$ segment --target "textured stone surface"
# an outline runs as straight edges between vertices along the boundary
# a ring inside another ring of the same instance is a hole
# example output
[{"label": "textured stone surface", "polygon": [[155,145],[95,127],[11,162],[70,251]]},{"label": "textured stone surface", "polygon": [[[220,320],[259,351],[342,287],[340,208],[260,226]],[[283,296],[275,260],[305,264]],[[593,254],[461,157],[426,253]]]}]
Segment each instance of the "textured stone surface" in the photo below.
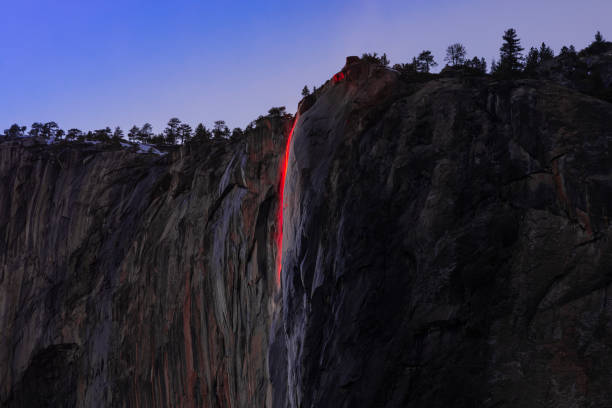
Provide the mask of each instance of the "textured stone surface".
[{"label": "textured stone surface", "polygon": [[41,145],[30,139],[0,143],[0,403],[12,407],[46,406],[356,407],[606,407],[612,399],[612,367],[610,214],[612,210],[612,104],[544,80],[497,81],[487,77],[426,77],[410,82],[391,69],[354,61],[343,69],[344,78],[336,83],[329,81],[301,103],[291,145],[285,189],[281,288],[277,288],[275,264],[280,167],[291,123],[290,118],[265,119],[242,141],[186,147],[164,156],[142,155],[107,146]]},{"label": "textured stone surface", "polygon": [[184,149],[167,156],[143,155],[96,146],[45,146],[17,141],[0,144],[0,334],[0,400],[8,406],[35,406],[36,401],[48,401],[49,406],[101,406],[265,406],[270,397],[267,367],[268,332],[272,293],[276,287],[274,267],[275,247],[269,243],[275,232],[278,182],[278,159],[285,147],[288,122],[280,119],[266,122],[240,143],[212,143],[199,149]]},{"label": "textured stone surface", "polygon": [[603,407],[612,401],[611,381],[612,309],[612,248],[609,240],[612,205],[612,163],[609,146],[612,135],[612,105],[544,81],[499,82],[485,78],[443,78],[420,85],[401,82],[391,70],[363,65],[348,72],[347,81],[324,87],[316,102],[301,113],[293,139],[287,179],[283,266],[283,312],[277,318],[271,357],[273,366],[285,368],[272,371],[277,406],[544,407]]}]

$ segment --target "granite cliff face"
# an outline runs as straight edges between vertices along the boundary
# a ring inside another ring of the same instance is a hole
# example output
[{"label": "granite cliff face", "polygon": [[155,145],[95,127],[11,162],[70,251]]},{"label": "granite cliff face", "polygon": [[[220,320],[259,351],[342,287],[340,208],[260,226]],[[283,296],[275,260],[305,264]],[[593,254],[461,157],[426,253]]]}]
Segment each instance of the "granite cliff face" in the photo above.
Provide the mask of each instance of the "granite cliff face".
[{"label": "granite cliff face", "polygon": [[276,247],[272,243],[277,221],[278,159],[285,147],[287,120],[268,120],[239,144],[211,143],[177,151],[168,156],[142,155],[115,149],[76,145],[26,146],[31,140],[0,143],[1,189],[0,199],[0,334],[0,396],[4,406],[265,406],[270,396],[267,368],[268,328],[276,285],[274,268]]},{"label": "granite cliff face", "polygon": [[283,314],[279,319],[271,353],[273,382],[278,406],[307,407],[323,406],[498,407],[602,407],[612,402],[610,365],[612,337],[610,214],[612,210],[612,105],[545,81],[495,81],[483,78],[445,78],[421,84],[400,82],[396,73],[381,67],[356,65],[346,68],[346,81],[327,87],[311,107],[301,113],[292,142],[287,178],[283,268]]},{"label": "granite cliff face", "polygon": [[[336,78],[302,101],[294,124],[290,118],[267,118],[242,141],[187,147],[162,157],[97,146],[33,145],[17,140],[0,144],[0,401],[7,406],[72,406],[349,407],[355,406],[466,407],[602,407],[612,400],[611,382],[612,250],[608,239],[612,209],[612,104],[546,80],[497,81],[488,77],[441,77],[424,81],[408,79],[387,68],[352,60]],[[279,197],[286,143],[291,133],[283,208],[282,270],[279,287],[276,274]]]}]

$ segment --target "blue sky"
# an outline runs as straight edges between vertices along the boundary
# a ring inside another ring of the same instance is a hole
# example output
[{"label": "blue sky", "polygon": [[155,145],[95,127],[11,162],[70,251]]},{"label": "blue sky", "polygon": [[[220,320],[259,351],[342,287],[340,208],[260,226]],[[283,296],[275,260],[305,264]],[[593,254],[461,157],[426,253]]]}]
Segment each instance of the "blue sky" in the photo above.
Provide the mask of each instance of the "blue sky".
[{"label": "blue sky", "polygon": [[525,48],[546,41],[557,53],[562,45],[574,44],[579,50],[591,41],[596,30],[612,39],[612,0],[515,0],[511,2],[471,0],[403,0],[306,1],[296,2],[270,1],[233,1],[217,2],[186,0],[161,1],[121,0],[0,0],[0,131],[15,122],[29,126],[34,121],[55,121],[64,129],[75,127],[84,130],[118,126],[127,129],[134,124],[152,123],[156,132],[160,132],[169,118],[176,117],[193,125],[201,122],[210,127],[215,120],[225,119],[230,127],[243,126],[273,106],[285,105],[289,111],[294,112],[303,86],[320,85],[343,66],[345,56],[375,51],[388,54],[392,62],[406,62],[423,49],[430,49],[441,64],[447,44],[459,41],[467,47],[469,55],[484,56],[488,62],[497,55],[504,29],[515,27]]}]

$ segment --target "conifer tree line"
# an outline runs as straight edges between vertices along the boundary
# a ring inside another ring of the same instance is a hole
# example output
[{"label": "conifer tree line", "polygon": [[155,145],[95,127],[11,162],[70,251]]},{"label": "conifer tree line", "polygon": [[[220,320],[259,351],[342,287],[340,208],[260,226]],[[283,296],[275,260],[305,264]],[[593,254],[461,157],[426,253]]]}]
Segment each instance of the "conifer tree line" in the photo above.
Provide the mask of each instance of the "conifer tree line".
[{"label": "conifer tree line", "polygon": [[[511,28],[504,32],[503,39],[503,43],[500,49],[499,62],[492,61],[490,73],[495,76],[506,77],[528,77],[536,73],[538,67],[555,58],[555,52],[546,43],[542,42],[539,47],[531,47],[525,56],[522,52],[526,50],[522,46],[515,29]],[[589,46],[577,53],[573,45],[567,46],[563,46],[560,51],[559,57],[574,57],[590,55],[604,51],[609,44],[603,37],[603,36],[598,30],[594,39]]]},{"label": "conifer tree line", "polygon": [[[109,127],[85,132],[76,128],[72,128],[66,131],[60,129],[56,122],[41,123],[37,122],[33,123],[29,129],[25,126],[14,124],[3,132],[0,136],[10,139],[25,137],[40,137],[48,140],[59,141],[89,141],[115,142],[128,141],[134,143],[162,145],[172,145],[183,144],[193,141],[203,141],[217,139],[225,140],[238,138],[243,136],[245,131],[256,126],[256,121],[252,122],[244,131],[238,127],[230,131],[225,121],[221,120],[215,121],[213,126],[210,130],[200,122],[194,129],[188,124],[177,118],[171,118],[163,132],[156,135],[153,131],[153,127],[150,123],[146,123],[141,126],[133,125],[126,135],[119,126],[113,129]],[[285,107],[272,108],[270,115],[282,108],[284,114]]]},{"label": "conifer tree line", "polygon": [[[495,77],[505,78],[528,77],[535,74],[539,66],[554,58],[555,54],[553,50],[543,42],[537,48],[531,47],[527,55],[523,55],[524,48],[522,46],[515,29],[509,28],[503,34],[502,38],[503,42],[500,48],[498,60],[492,59],[489,74]],[[468,59],[466,47],[460,43],[454,43],[447,47],[444,60],[446,64],[445,69],[463,69],[476,73],[487,74],[487,63],[485,58],[473,57]],[[407,63],[394,64],[392,68],[404,74],[429,74],[438,64],[430,50],[424,50]],[[605,50],[608,44],[602,34],[598,31],[593,42],[578,54],[573,45],[561,47],[559,56],[572,57],[597,53]],[[389,67],[390,61],[386,54],[379,55],[375,52],[362,54],[361,60]],[[312,94],[306,85],[300,94],[304,97]]]},{"label": "conifer tree line", "polygon": [[[234,128],[231,132],[223,119],[215,121],[212,128],[208,129],[200,122],[195,129],[175,117],[170,119],[162,133],[154,134],[151,123],[145,123],[140,127],[134,124],[126,136],[120,127],[99,129],[85,132],[75,128],[64,131],[53,121],[44,123],[34,122],[28,131],[26,126],[15,124],[6,129],[0,137],[11,138],[34,136],[52,140],[78,141],[89,140],[110,141],[119,142],[126,139],[131,142],[164,145],[184,144],[193,141],[203,141],[211,139],[235,139],[243,136],[245,132],[255,127],[264,116],[250,123],[245,130]],[[556,57],[554,51],[543,42],[538,48],[531,47],[526,56],[515,28],[510,28],[503,33],[503,42],[500,48],[498,61],[492,60],[489,73],[493,76],[503,78],[528,77],[535,74],[539,66]],[[471,60],[467,56],[466,47],[460,43],[454,43],[447,47],[444,59],[446,63],[445,69],[463,69],[481,74],[487,74],[487,64],[485,59],[474,56]],[[408,63],[393,64],[392,68],[404,74],[429,74],[438,64],[430,50],[423,50]],[[606,50],[612,43],[606,41],[602,34],[598,31],[593,42],[583,50],[577,53],[573,45],[562,47],[559,56],[570,58],[598,53]],[[386,54],[364,53],[360,59],[387,67],[391,64]],[[267,116],[275,117],[289,115],[283,107],[272,107]],[[305,85],[300,94],[304,97],[311,95],[311,90]],[[317,88],[313,86],[312,93],[316,93]]]},{"label": "conifer tree line", "polygon": [[115,127],[113,131],[110,127],[86,132],[73,128],[66,131],[60,129],[56,122],[41,123],[37,122],[33,123],[29,130],[24,126],[14,124],[2,134],[0,136],[11,139],[22,137],[41,137],[48,140],[79,141],[89,140],[107,142],[126,142],[161,145],[172,145],[185,144],[191,141],[200,142],[210,140],[222,140],[239,139],[247,132],[255,128],[266,118],[289,118],[293,115],[287,114],[285,106],[270,108],[266,116],[261,115],[255,120],[248,124],[244,130],[236,126],[231,132],[224,120],[216,120],[210,130],[200,122],[194,129],[188,124],[175,117],[170,119],[162,133],[157,134],[153,133],[153,127],[150,123],[146,123],[141,126],[133,125],[126,135],[120,127]]}]

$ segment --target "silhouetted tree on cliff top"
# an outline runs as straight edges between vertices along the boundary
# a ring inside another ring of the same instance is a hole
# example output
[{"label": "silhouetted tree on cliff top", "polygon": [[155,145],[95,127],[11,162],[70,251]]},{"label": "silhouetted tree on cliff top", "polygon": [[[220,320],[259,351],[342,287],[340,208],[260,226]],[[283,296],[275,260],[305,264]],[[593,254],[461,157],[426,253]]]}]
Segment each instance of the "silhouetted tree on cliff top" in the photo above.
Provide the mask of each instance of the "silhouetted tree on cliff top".
[{"label": "silhouetted tree on cliff top", "polygon": [[524,69],[525,73],[533,75],[536,71],[537,67],[546,61],[550,60],[554,58],[554,51],[543,42],[539,49],[531,47],[529,52],[525,60],[525,67]]},{"label": "silhouetted tree on cliff top", "polygon": [[83,136],[83,132],[80,130],[76,128],[72,128],[70,129],[69,129],[66,135],[66,140],[70,141],[72,140],[81,138]]},{"label": "silhouetted tree on cliff top", "polygon": [[474,69],[483,74],[485,74],[487,70],[487,64],[485,58],[479,58],[475,56],[472,60],[466,60],[464,64],[464,66],[468,67],[469,68]]},{"label": "silhouetted tree on cliff top", "polygon": [[542,43],[539,52],[540,63],[543,62],[553,59],[555,55],[553,50],[549,47],[543,42]]},{"label": "silhouetted tree on cliff top", "polygon": [[286,107],[284,106],[280,106],[282,107],[272,107],[268,112],[269,115],[275,117],[279,116],[283,116],[286,112]]},{"label": "silhouetted tree on cliff top", "polygon": [[119,127],[115,127],[115,129],[113,133],[112,138],[115,141],[119,141],[122,139],[123,139],[124,134],[121,128]]},{"label": "silhouetted tree on cliff top", "polygon": [[417,58],[417,71],[422,72],[429,73],[431,68],[437,66],[437,62],[435,62],[434,57],[430,50],[423,50]]},{"label": "silhouetted tree on cliff top", "polygon": [[384,54],[380,57],[380,64],[384,66],[389,66],[390,62],[390,61],[386,55],[386,53],[382,53]]},{"label": "silhouetted tree on cliff top", "polygon": [[418,66],[416,58],[417,57],[413,57],[411,63],[406,63],[394,64],[392,68],[398,71],[403,74],[413,74],[419,71],[417,70]]},{"label": "silhouetted tree on cliff top", "polygon": [[536,69],[539,64],[539,52],[536,48],[532,47],[531,47],[529,51],[525,60],[525,72],[530,74],[535,72]]},{"label": "silhouetted tree on cliff top", "polygon": [[112,131],[110,127],[105,127],[107,128],[95,130],[92,135],[90,131],[87,136],[90,137],[96,140],[103,141],[109,141],[111,137],[112,133]]},{"label": "silhouetted tree on cliff top", "polygon": [[199,123],[195,129],[194,140],[199,141],[204,141],[210,139],[212,136],[211,132],[201,123]]},{"label": "silhouetted tree on cliff top", "polygon": [[444,60],[451,66],[456,66],[465,64],[466,51],[465,47],[460,43],[456,43],[447,47],[445,59]]},{"label": "silhouetted tree on cliff top", "polygon": [[39,122],[34,122],[30,127],[30,132],[29,130],[28,135],[33,137],[40,136],[42,132],[43,126],[43,124]]},{"label": "silhouetted tree on cliff top", "polygon": [[606,41],[600,31],[596,32],[594,41],[590,45],[580,52],[580,55],[589,55],[596,54],[604,52],[608,48],[610,43],[606,42]]},{"label": "silhouetted tree on cliff top", "polygon": [[179,126],[178,131],[179,138],[181,139],[181,143],[183,144],[191,140],[192,134],[192,130],[191,126],[185,123],[184,123]]},{"label": "silhouetted tree on cliff top", "polygon": [[565,46],[562,47],[560,51],[560,56],[569,57],[576,57],[577,55],[576,49],[575,49],[574,45],[570,45],[569,47]]},{"label": "silhouetted tree on cliff top", "polygon": [[153,137],[153,129],[151,124],[149,123],[145,123],[140,130],[138,134],[138,140],[143,143],[150,143],[150,142]]},{"label": "silhouetted tree on cliff top", "polygon": [[140,129],[138,126],[134,125],[130,130],[128,133],[128,139],[129,141],[134,143],[138,140],[138,136],[140,131]]},{"label": "silhouetted tree on cliff top", "polygon": [[380,56],[375,52],[373,53],[363,53],[361,59],[364,61],[375,63],[380,65],[387,66],[391,63],[390,62],[388,58],[384,52],[382,56]]},{"label": "silhouetted tree on cliff top", "polygon": [[179,136],[178,131],[181,121],[177,118],[171,118],[168,123],[166,129],[164,130],[165,140],[166,144],[175,144],[178,137]]},{"label": "silhouetted tree on cliff top", "polygon": [[37,135],[42,137],[46,139],[55,138],[56,134],[59,129],[59,127],[56,122],[51,121],[44,124],[35,123],[32,126],[33,129],[36,124],[37,130]]},{"label": "silhouetted tree on cliff top", "polygon": [[233,129],[231,135],[231,139],[237,140],[238,139],[242,138],[244,135],[244,133],[242,129],[238,127]]},{"label": "silhouetted tree on cliff top", "polygon": [[224,120],[219,120],[214,122],[214,125],[212,133],[214,138],[225,138],[225,139],[229,138],[230,134],[229,128],[227,126]]},{"label": "silhouetted tree on cliff top", "polygon": [[511,76],[522,71],[523,67],[523,61],[524,59],[522,53],[523,49],[520,44],[520,40],[517,35],[516,30],[512,28],[506,30],[503,36],[504,43],[502,45],[500,49],[500,61],[495,67],[495,74],[506,76]]},{"label": "silhouetted tree on cliff top", "polygon": [[9,138],[14,138],[23,137],[25,134],[25,130],[28,128],[25,126],[20,126],[17,124],[12,124],[9,129],[5,129],[4,132],[4,137]]}]

